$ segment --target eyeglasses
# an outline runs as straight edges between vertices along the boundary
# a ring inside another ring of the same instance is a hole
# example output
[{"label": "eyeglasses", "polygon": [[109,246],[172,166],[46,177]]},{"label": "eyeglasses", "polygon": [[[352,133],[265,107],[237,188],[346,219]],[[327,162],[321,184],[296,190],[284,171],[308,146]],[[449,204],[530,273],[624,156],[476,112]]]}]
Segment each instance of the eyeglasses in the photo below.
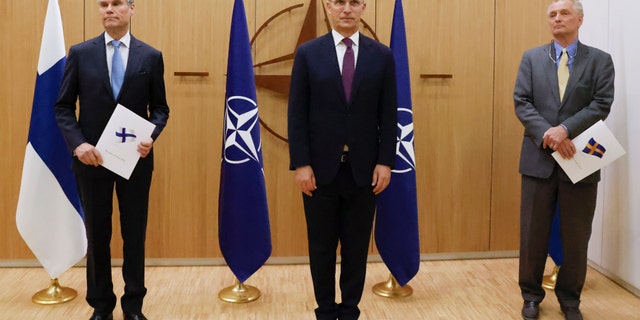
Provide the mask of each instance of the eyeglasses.
[{"label": "eyeglasses", "polygon": [[363,3],[365,1],[359,0],[348,0],[350,1],[344,0],[333,0],[329,2],[331,2],[337,7],[342,8],[346,6],[347,2],[348,2],[350,7],[355,8],[356,8],[360,7]]}]

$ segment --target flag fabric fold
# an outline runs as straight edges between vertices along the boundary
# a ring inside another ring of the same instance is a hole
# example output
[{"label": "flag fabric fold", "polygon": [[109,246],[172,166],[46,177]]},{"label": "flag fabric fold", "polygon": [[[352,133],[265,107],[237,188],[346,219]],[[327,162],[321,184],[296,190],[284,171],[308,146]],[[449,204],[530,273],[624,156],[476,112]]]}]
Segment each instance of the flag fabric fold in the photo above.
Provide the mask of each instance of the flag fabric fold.
[{"label": "flag fabric fold", "polygon": [[418,272],[420,260],[416,181],[413,122],[408,56],[403,9],[401,0],[396,0],[393,18],[390,47],[393,52],[396,68],[396,76],[398,104],[398,140],[396,150],[396,166],[392,173],[390,185],[378,196],[376,217],[375,236],[376,245],[381,256],[391,273],[401,286],[407,284]]},{"label": "flag fabric fold", "polygon": [[563,255],[561,239],[560,230],[559,204],[556,204],[556,207],[553,219],[551,230],[548,253],[554,262],[556,266],[561,266],[563,262]]},{"label": "flag fabric fold", "polygon": [[68,150],[55,120],[54,106],[62,80],[66,57],[61,15],[57,0],[49,0],[41,45],[28,139],[25,154],[20,191],[16,213],[16,222],[19,233],[39,261],[52,278],[56,278],[75,264],[85,256],[87,249],[87,242],[84,224],[84,217],[74,175],[71,169],[72,156]]},{"label": "flag fabric fold", "polygon": [[219,242],[222,253],[227,263],[239,282],[244,282],[266,262],[272,251],[270,229],[262,155],[257,101],[250,42],[244,6],[242,0],[235,0],[230,33],[226,88],[222,159],[220,181],[218,222]]}]

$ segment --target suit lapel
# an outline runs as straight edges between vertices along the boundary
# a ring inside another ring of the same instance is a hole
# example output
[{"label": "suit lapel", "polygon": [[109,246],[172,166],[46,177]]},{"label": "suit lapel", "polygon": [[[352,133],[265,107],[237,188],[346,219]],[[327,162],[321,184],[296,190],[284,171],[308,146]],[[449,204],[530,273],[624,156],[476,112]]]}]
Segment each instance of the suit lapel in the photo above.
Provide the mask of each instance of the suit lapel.
[{"label": "suit lapel", "polygon": [[335,90],[339,91],[342,98],[343,103],[347,105],[346,97],[343,85],[342,84],[342,78],[337,56],[336,51],[336,46],[334,42],[332,33],[330,32],[322,38],[321,50],[324,50],[320,55],[320,59],[324,60],[319,65],[331,66],[329,70],[331,77],[336,80],[331,82],[335,83]]},{"label": "suit lapel", "polygon": [[560,107],[560,97],[558,80],[557,73],[557,66],[554,60],[555,58],[551,59],[550,57],[556,57],[555,50],[553,42],[544,48],[543,53],[540,57],[543,67],[544,65],[545,71],[544,73],[547,77],[547,83],[549,83],[551,87],[551,90],[556,97]]},{"label": "suit lapel", "polygon": [[107,64],[106,49],[104,33],[102,35],[97,37],[93,39],[94,50],[94,54],[92,56],[95,61],[94,65],[99,67],[97,71],[100,76],[102,80],[102,85],[104,89],[113,95],[110,80],[110,76],[108,66]]},{"label": "suit lapel", "polygon": [[570,74],[565,92],[565,95],[570,96],[575,88],[578,82],[582,75],[585,71],[587,63],[589,51],[588,47],[584,46],[579,41],[578,44],[576,55],[573,60],[572,67],[570,71]]},{"label": "suit lapel", "polygon": [[371,64],[370,60],[371,54],[370,46],[373,44],[370,39],[360,34],[357,62],[352,86],[351,101],[352,103],[356,99],[360,85],[364,80],[366,72],[366,66]]},{"label": "suit lapel", "polygon": [[137,71],[142,59],[140,53],[141,43],[135,38],[131,34],[129,51],[126,69],[125,70],[125,74],[120,94],[120,97],[127,90],[128,84],[131,80],[132,75],[134,75]]}]

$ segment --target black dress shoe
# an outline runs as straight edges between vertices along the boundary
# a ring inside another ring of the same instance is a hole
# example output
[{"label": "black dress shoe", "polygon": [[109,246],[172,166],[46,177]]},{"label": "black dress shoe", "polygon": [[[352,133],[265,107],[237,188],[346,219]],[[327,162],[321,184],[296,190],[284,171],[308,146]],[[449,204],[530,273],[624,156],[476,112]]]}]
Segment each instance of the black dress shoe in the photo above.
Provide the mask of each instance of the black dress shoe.
[{"label": "black dress shoe", "polygon": [[94,312],[92,316],[88,319],[91,320],[113,320],[113,316],[112,314],[104,315],[99,314]]},{"label": "black dress shoe", "polygon": [[125,313],[124,316],[124,320],[147,320],[147,318],[141,313]]},{"label": "black dress shoe", "polygon": [[522,308],[521,314],[524,320],[533,320],[538,319],[539,311],[539,302],[529,301],[525,301]]},{"label": "black dress shoe", "polygon": [[565,315],[565,319],[568,320],[583,320],[582,314],[581,313],[579,309],[579,307],[573,307],[561,306],[562,311]]}]

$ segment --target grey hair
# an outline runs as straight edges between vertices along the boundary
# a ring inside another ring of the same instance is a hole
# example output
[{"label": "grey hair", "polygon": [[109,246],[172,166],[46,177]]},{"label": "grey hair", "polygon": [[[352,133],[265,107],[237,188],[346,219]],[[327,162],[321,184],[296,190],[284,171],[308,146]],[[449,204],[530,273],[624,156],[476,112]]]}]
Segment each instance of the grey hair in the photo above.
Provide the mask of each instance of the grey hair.
[{"label": "grey hair", "polygon": [[581,1],[579,0],[555,0],[551,3],[564,2],[571,2],[573,5],[574,10],[577,12],[578,16],[583,17],[584,15],[583,6]]},{"label": "grey hair", "polygon": [[[127,0],[128,5],[133,5],[135,0]],[[98,1],[100,0],[96,0]]]}]

